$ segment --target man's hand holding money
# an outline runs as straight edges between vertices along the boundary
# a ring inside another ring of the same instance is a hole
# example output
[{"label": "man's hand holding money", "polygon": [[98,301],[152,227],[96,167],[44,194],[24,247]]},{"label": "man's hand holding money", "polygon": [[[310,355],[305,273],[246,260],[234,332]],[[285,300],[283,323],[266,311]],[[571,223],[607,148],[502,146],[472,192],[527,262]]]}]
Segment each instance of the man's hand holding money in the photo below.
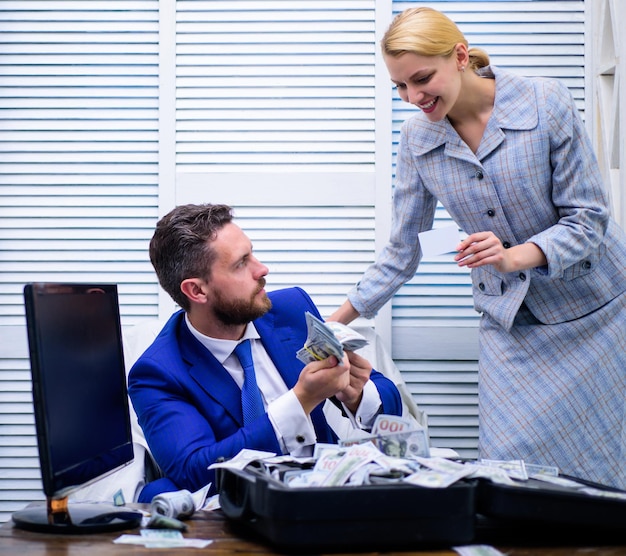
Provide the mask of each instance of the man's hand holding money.
[{"label": "man's hand holding money", "polygon": [[[351,413],[356,413],[363,395],[363,389],[370,377],[372,366],[367,360],[353,352],[367,344],[367,340],[360,334],[348,327],[338,322],[331,322],[325,323],[306,311],[307,329],[308,333],[305,345],[298,351],[297,356],[299,360],[306,364],[301,376],[303,380],[302,388],[293,389],[306,411],[310,401],[314,401],[317,397],[308,395],[314,390],[305,390],[304,386],[312,385],[314,381],[325,375],[323,374],[307,377],[312,362],[331,361],[343,362],[345,374],[340,377],[347,382],[335,391],[329,392],[336,383],[332,382],[327,385],[328,398],[334,397],[345,405]],[[335,370],[329,369],[324,372],[332,374],[334,379]],[[318,373],[327,367],[317,369]],[[317,403],[324,401],[320,399]]]},{"label": "man's hand holding money", "polygon": [[363,389],[370,377],[372,371],[372,367],[368,360],[353,351],[346,351],[349,362],[349,385],[343,390],[336,394],[336,398],[343,403],[352,413],[356,413],[362,398],[363,393]]},{"label": "man's hand holding money", "polygon": [[331,355],[322,360],[308,363],[302,370],[293,390],[304,410],[308,415],[320,403],[333,396],[350,388],[351,376],[351,365],[348,357],[345,353],[341,363],[335,355]]}]

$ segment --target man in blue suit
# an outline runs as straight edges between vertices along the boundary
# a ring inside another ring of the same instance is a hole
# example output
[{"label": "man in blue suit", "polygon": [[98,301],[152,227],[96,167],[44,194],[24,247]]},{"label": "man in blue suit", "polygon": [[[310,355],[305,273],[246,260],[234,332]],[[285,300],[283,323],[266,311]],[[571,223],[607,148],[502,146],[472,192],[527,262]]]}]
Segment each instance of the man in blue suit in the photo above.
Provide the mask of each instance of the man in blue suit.
[{"label": "man in blue suit", "polygon": [[[227,205],[180,205],[159,221],[150,244],[150,258],[162,287],[182,309],[172,316],[152,344],[135,363],[129,372],[129,394],[152,454],[166,477],[145,486],[138,501],[149,502],[157,492],[180,489],[196,490],[214,481],[214,472],[207,468],[219,458],[231,458],[244,448],[301,456],[310,455],[316,442],[338,442],[331,415],[324,407],[328,400],[342,409],[344,431],[347,418],[352,429],[368,430],[379,413],[400,415],[402,411],[400,395],[394,384],[372,368],[368,361],[354,352],[346,352],[342,362],[333,356],[304,365],[295,355],[307,339],[306,310],[321,319],[319,312],[308,295],[301,288],[290,288],[268,293],[264,289],[268,269],[254,256],[250,240],[232,220],[232,210]],[[234,351],[238,344],[250,339],[252,357],[262,401],[261,414],[244,424],[242,409],[243,369]]]}]

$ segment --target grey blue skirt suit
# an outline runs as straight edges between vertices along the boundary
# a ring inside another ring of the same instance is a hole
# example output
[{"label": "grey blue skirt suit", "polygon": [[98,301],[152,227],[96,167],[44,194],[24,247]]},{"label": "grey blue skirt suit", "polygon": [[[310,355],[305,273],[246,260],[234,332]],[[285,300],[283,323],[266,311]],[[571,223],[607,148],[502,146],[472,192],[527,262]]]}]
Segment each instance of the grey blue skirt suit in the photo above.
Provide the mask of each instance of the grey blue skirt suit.
[{"label": "grey blue skirt suit", "polygon": [[475,309],[481,314],[479,376],[479,451],[482,458],[515,459],[558,466],[562,472],[626,489],[626,234],[610,217],[608,200],[595,155],[569,90],[557,80],[524,78],[491,66],[479,71],[483,77],[496,79],[495,106],[476,154],[471,151],[447,120],[431,123],[421,112],[404,123],[398,153],[393,225],[389,243],[347,296],[363,317],[371,318],[416,271],[421,257],[418,233],[431,228],[438,200],[466,234],[492,230],[507,247],[526,242],[536,243],[547,256],[546,266],[504,275],[488,265],[471,271]]}]

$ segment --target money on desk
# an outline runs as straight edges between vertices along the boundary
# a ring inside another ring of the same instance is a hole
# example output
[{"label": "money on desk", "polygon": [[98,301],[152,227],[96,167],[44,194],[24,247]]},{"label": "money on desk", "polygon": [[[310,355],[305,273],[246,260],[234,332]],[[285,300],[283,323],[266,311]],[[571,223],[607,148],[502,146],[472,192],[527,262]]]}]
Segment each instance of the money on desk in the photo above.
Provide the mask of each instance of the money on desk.
[{"label": "money on desk", "polygon": [[299,360],[306,364],[317,360],[321,360],[325,359],[331,355],[335,355],[341,364],[344,354],[344,349],[348,351],[353,351],[364,347],[368,342],[365,337],[344,324],[337,322],[323,322],[307,311],[305,314],[307,325],[307,338],[303,347],[296,353]]}]

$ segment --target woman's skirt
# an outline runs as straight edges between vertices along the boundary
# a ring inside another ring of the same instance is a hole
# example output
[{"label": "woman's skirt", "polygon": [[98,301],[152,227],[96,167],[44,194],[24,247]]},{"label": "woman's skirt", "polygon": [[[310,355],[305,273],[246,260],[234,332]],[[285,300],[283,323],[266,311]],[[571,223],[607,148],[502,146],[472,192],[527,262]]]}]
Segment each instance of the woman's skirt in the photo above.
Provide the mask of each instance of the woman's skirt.
[{"label": "woman's skirt", "polygon": [[626,292],[601,308],[579,319],[552,325],[541,324],[523,304],[510,331],[505,330],[486,314],[482,316],[480,327],[479,396],[479,456],[485,459],[521,459],[528,463],[556,466],[562,473],[626,490]]}]

